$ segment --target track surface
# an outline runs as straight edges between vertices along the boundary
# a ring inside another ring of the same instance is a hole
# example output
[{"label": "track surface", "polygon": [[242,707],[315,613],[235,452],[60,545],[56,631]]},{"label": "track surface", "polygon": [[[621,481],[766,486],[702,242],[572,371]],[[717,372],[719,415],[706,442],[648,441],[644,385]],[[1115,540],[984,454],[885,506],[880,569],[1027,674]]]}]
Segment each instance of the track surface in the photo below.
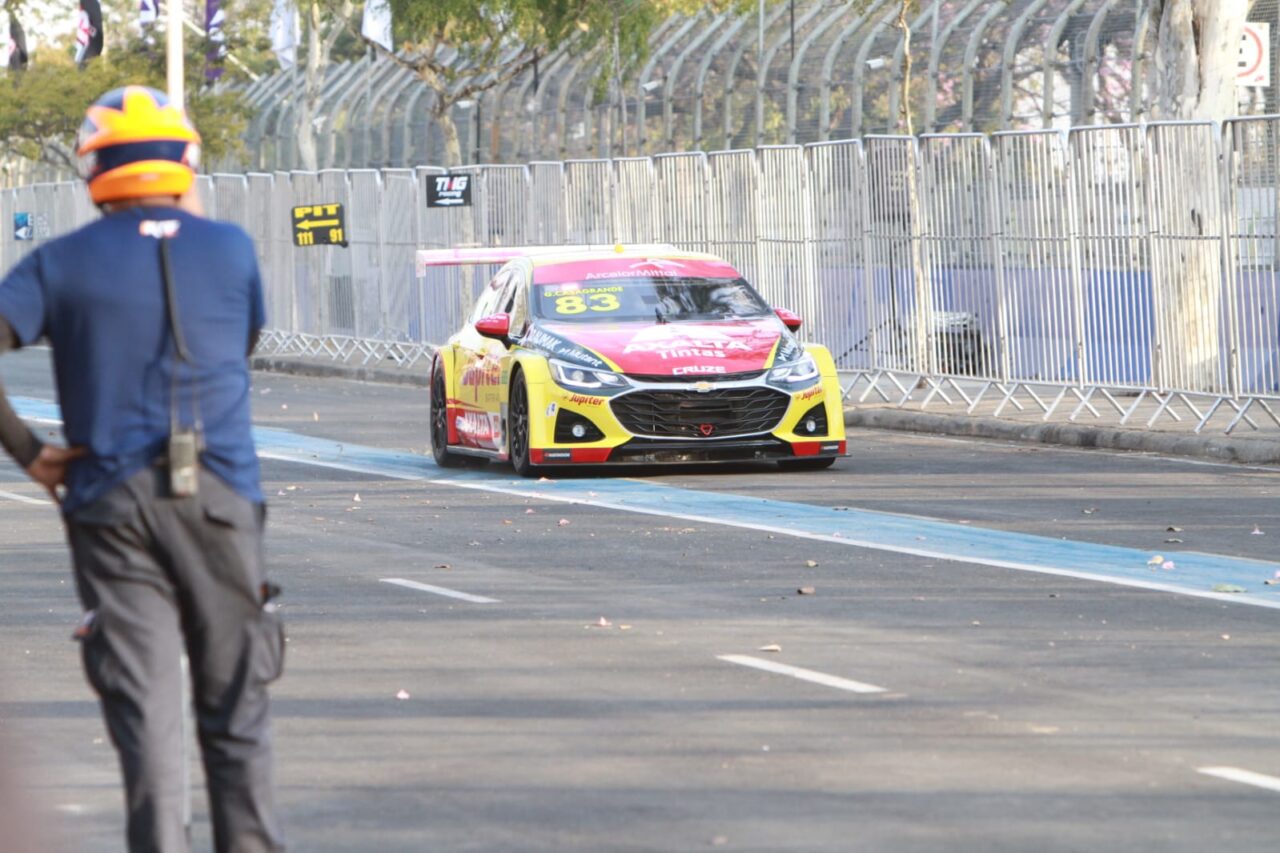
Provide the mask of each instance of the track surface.
[{"label": "track surface", "polygon": [[[266,459],[271,573],[284,588],[290,635],[287,675],[274,689],[280,788],[292,849],[310,851],[609,851],[1274,850],[1280,764],[1274,713],[1280,705],[1280,611],[1237,601],[1268,598],[1280,528],[1277,472],[1152,458],[863,432],[850,435],[851,458],[815,475],[753,467],[622,472],[620,481],[553,475],[554,484],[518,482],[503,468],[450,479],[419,458],[414,479]],[[70,851],[119,851],[122,812],[115,761],[68,635],[79,616],[57,514],[10,464],[0,466],[0,726],[20,744],[0,751],[19,777],[35,822]],[[426,399],[420,390],[258,375],[256,420],[307,443],[311,438],[422,455],[426,440]],[[1222,600],[939,558],[975,531],[1032,535],[1046,566],[1089,545],[1111,546],[1118,581],[1146,573],[1153,582],[1204,592],[1218,572],[1256,570],[1244,593]],[[887,551],[791,533],[766,523],[732,527],[738,497],[812,505],[815,520],[877,510],[899,536]],[[53,400],[45,354],[31,351],[0,361],[10,394]],[[612,508],[664,488],[718,522]],[[202,797],[196,797],[196,848],[209,846]],[[1146,567],[1156,553],[1189,568]]]}]

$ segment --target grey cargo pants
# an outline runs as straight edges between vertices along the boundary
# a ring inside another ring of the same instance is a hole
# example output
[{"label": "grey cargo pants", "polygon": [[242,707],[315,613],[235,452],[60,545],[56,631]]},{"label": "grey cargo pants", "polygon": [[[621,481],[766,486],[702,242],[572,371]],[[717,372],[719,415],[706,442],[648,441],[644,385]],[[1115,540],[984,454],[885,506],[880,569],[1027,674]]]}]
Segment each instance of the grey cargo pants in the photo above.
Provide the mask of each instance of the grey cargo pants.
[{"label": "grey cargo pants", "polygon": [[277,615],[264,608],[262,541],[264,512],[203,469],[196,497],[182,499],[168,497],[167,472],[159,467],[144,470],[97,501],[70,513],[66,520],[80,599],[91,620],[81,630],[85,673],[100,698],[107,729],[118,752],[125,782],[128,848],[131,853],[185,853],[190,849],[184,822],[181,655],[184,648],[190,661],[194,709],[208,790],[215,846],[218,853],[254,853],[284,850],[274,801],[267,685],[282,673],[283,627]]}]

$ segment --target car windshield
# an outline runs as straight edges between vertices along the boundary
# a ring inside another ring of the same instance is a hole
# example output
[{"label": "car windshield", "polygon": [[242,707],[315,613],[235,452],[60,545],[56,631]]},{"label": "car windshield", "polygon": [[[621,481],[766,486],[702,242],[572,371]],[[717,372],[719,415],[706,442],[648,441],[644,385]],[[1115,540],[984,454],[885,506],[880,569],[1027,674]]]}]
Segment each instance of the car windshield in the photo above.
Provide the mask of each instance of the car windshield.
[{"label": "car windshield", "polygon": [[638,277],[593,281],[535,285],[533,304],[535,316],[556,321],[590,323],[647,321],[658,323],[729,318],[752,318],[772,315],[769,307],[744,279],[678,278],[656,278]]}]

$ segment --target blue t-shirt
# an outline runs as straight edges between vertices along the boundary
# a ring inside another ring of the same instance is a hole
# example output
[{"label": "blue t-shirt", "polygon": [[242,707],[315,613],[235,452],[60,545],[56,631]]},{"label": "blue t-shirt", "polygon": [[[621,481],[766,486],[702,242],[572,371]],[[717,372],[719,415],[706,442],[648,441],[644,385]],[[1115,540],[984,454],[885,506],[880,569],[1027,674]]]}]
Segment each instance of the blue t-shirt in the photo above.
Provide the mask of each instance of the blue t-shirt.
[{"label": "blue t-shirt", "polygon": [[[26,346],[46,335],[52,345],[57,387],[68,445],[88,448],[88,456],[70,464],[63,510],[68,512],[92,502],[163,454],[170,431],[171,397],[175,393],[181,423],[202,422],[205,443],[202,464],[248,500],[262,502],[258,463],[252,439],[247,354],[249,343],[266,322],[261,282],[252,239],[235,225],[203,219],[172,208],[132,208],[113,213],[31,252],[0,281],[0,312]],[[168,323],[157,233],[173,231],[170,243],[171,268],[181,323],[193,365],[177,364]]]}]

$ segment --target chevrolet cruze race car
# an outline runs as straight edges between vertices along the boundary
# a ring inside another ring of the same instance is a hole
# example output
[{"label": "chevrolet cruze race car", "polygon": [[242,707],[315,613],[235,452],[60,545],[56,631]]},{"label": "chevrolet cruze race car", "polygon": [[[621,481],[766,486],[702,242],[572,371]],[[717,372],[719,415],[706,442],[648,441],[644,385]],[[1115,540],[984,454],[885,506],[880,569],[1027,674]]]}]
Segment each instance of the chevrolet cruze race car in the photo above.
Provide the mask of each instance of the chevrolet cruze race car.
[{"label": "chevrolet cruze race car", "polygon": [[580,250],[430,250],[417,253],[420,272],[434,265],[507,262],[482,291],[465,326],[435,353],[430,370],[431,449],[440,466],[457,466],[471,459],[509,460],[519,475],[528,476],[540,466],[766,460],[791,468],[825,468],[846,451],[841,393],[833,360],[825,347],[801,344],[793,334],[801,320],[783,309],[775,312],[730,264],[712,255],[683,252],[668,246]]}]

